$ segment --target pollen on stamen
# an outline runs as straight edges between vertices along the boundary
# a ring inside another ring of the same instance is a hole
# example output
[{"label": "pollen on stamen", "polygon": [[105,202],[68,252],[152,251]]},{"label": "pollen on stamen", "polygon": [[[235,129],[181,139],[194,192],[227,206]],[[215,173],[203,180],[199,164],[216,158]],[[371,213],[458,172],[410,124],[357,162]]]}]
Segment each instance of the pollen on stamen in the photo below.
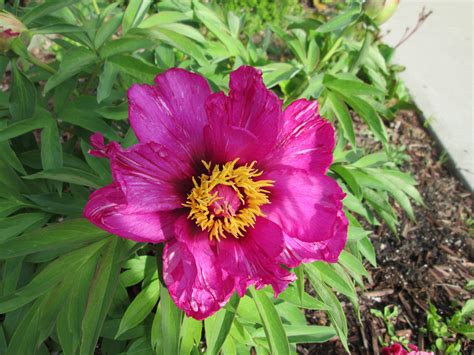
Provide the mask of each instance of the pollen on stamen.
[{"label": "pollen on stamen", "polygon": [[256,162],[239,166],[236,166],[239,158],[221,165],[217,164],[213,166],[211,162],[201,161],[208,173],[192,178],[194,187],[187,196],[187,201],[182,205],[190,209],[188,218],[194,221],[203,231],[208,231],[210,239],[220,240],[229,236],[237,238],[243,237],[248,228],[255,226],[256,218],[264,215],[260,207],[270,203],[268,187],[273,186],[274,180],[254,180],[264,173],[254,168]]}]

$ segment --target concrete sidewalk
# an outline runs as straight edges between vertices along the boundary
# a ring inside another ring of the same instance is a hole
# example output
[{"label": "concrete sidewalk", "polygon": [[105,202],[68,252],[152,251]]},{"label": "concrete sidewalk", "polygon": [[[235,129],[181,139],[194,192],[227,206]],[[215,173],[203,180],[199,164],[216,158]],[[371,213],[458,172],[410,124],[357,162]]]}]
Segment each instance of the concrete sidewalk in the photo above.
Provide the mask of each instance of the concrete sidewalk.
[{"label": "concrete sidewalk", "polygon": [[429,120],[430,128],[452,159],[458,171],[473,191],[474,187],[473,90],[473,22],[474,0],[455,1],[401,0],[398,10],[390,20],[382,27],[384,33],[390,31],[384,38],[385,43],[396,45],[403,36],[407,27],[413,28],[423,7],[433,12],[417,32],[397,49],[394,61],[406,67],[406,71],[401,75],[416,103],[424,113],[425,119]]}]

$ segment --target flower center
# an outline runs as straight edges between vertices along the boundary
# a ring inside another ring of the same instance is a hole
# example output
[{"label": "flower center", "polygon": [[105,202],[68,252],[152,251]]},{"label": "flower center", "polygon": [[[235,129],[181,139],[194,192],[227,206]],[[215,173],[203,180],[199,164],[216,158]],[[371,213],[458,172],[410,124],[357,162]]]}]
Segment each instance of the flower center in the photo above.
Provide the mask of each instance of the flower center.
[{"label": "flower center", "polygon": [[268,196],[270,192],[264,188],[273,186],[274,180],[255,180],[263,173],[253,167],[256,162],[236,167],[238,158],[233,161],[211,167],[211,163],[202,161],[208,173],[193,178],[194,187],[188,195],[187,200],[182,206],[190,208],[188,218],[194,221],[201,229],[209,232],[210,239],[226,238],[229,234],[236,238],[242,237],[248,226],[254,227],[257,216],[263,216],[260,206],[270,203]]}]

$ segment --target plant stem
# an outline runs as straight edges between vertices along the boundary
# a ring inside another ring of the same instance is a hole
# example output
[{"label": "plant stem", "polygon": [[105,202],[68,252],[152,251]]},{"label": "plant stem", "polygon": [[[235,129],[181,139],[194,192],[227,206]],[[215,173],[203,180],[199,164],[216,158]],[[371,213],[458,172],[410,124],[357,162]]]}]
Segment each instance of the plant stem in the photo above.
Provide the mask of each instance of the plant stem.
[{"label": "plant stem", "polygon": [[33,64],[39,67],[52,74],[56,74],[56,70],[50,66],[44,63],[35,57],[31,55],[29,55],[24,59],[26,59]]},{"label": "plant stem", "polygon": [[92,3],[95,10],[98,15],[100,15],[100,10],[97,3],[97,0],[92,0]]}]

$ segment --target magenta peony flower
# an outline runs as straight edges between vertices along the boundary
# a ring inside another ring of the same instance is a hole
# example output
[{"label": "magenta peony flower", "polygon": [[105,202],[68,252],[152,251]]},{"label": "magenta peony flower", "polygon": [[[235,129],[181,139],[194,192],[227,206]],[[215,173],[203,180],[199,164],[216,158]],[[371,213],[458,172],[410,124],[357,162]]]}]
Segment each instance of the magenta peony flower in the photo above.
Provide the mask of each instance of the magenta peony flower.
[{"label": "magenta peony flower", "polygon": [[397,343],[394,343],[390,346],[384,347],[381,351],[381,355],[434,355],[434,353],[432,352],[419,351],[417,346],[409,343],[408,348],[412,351],[408,351],[404,349],[402,345]]},{"label": "magenta peony flower", "polygon": [[343,192],[334,180],[325,175],[331,163],[334,144],[334,131],[330,123],[319,117],[317,101],[297,100],[282,111],[282,101],[264,86],[261,72],[251,67],[242,67],[230,74],[230,91],[228,97],[222,92],[212,93],[206,80],[200,76],[181,69],[171,69],[156,77],[154,86],[133,85],[128,92],[130,123],[140,143],[125,150],[115,142],[105,145],[101,134],[92,136],[93,155],[110,159],[114,183],[93,192],[83,214],[92,222],[113,234],[140,242],[165,243],[163,254],[163,277],[173,301],[190,316],[200,320],[208,317],[225,305],[235,290],[242,297],[248,286],[272,285],[276,296],[296,277],[287,270],[304,262],[319,260],[336,263],[347,238],[347,221],[342,210]]}]

